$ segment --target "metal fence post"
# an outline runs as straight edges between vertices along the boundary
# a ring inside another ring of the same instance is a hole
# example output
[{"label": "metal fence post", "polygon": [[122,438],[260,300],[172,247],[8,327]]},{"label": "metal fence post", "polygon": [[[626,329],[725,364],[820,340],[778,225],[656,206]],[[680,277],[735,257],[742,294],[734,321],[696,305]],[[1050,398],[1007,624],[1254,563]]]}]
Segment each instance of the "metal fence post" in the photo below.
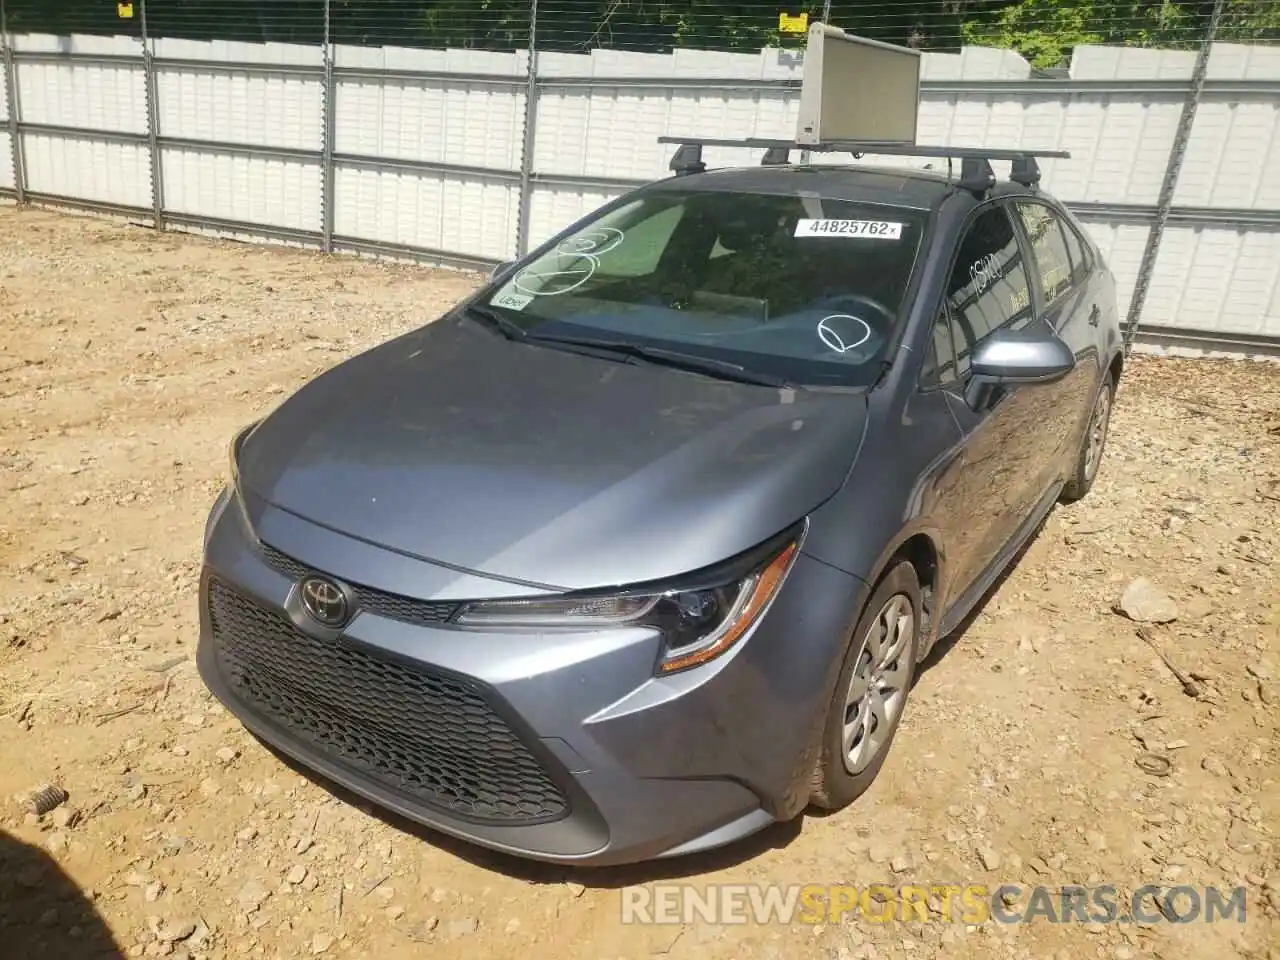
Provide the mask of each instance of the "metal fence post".
[{"label": "metal fence post", "polygon": [[16,198],[19,204],[26,202],[26,180],[24,162],[24,152],[21,140],[18,111],[17,74],[12,51],[12,41],[8,31],[7,14],[4,0],[0,0],[0,51],[2,51],[6,93],[6,105],[7,123],[9,131]]},{"label": "metal fence post", "polygon": [[164,230],[164,191],[162,157],[159,141],[159,117],[156,75],[151,39],[148,32],[147,9],[147,0],[140,0],[140,26],[143,56],[144,79],[146,103],[148,141],[150,153],[153,224],[156,230]]},{"label": "metal fence post", "polygon": [[322,201],[322,249],[325,254],[332,253],[335,212],[335,199],[334,142],[336,130],[336,88],[331,30],[331,0],[325,0],[324,17],[322,100],[322,143],[321,147],[322,179],[321,185]]},{"label": "metal fence post", "polygon": [[537,0],[531,0],[528,47],[526,96],[520,170],[516,257],[522,257],[528,252],[529,244],[533,164],[534,160],[538,93],[536,32],[537,24]]},{"label": "metal fence post", "polygon": [[1197,55],[1188,93],[1182,109],[1158,198],[1155,220],[1149,232],[1128,312],[1124,334],[1124,350],[1128,355],[1137,332],[1163,234],[1173,200],[1180,171],[1205,83],[1211,48],[1216,38],[1225,0],[1215,0],[1206,34]]}]

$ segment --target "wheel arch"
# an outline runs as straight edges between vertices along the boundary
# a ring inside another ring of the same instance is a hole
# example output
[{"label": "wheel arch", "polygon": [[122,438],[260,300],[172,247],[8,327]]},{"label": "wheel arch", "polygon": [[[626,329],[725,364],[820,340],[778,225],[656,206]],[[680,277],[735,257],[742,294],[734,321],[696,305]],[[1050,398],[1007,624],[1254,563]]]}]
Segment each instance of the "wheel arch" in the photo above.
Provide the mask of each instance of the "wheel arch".
[{"label": "wheel arch", "polygon": [[1118,387],[1124,366],[1124,352],[1122,348],[1115,351],[1108,365],[1108,370],[1111,376],[1111,380],[1113,389]]},{"label": "wheel arch", "polygon": [[946,565],[946,553],[940,531],[927,523],[906,527],[893,538],[877,560],[867,582],[872,591],[897,563],[906,560],[915,568],[923,596],[925,621],[922,630],[922,642],[918,654],[923,659],[936,640],[937,625],[941,618],[940,601],[947,594],[943,588]]}]

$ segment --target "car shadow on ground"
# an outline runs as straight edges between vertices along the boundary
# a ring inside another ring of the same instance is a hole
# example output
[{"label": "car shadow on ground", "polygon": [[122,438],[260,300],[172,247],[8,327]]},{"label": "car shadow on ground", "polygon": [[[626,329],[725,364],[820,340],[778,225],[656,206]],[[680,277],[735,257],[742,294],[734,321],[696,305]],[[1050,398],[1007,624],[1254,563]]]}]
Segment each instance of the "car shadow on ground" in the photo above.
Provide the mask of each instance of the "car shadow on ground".
[{"label": "car shadow on ground", "polygon": [[125,955],[91,901],[47,853],[0,830],[0,955],[17,958],[54,958],[60,960],[123,960]]},{"label": "car shadow on ground", "polygon": [[[306,768],[259,737],[257,741],[293,771],[320,787],[341,802],[357,807],[370,816],[480,868],[532,883],[553,884],[574,882],[590,888],[611,889],[654,882],[669,881],[720,871],[749,861],[770,850],[783,849],[799,836],[807,818],[822,819],[838,812],[808,808],[793,820],[773,825],[734,844],[698,854],[615,867],[579,867],[533,861],[489,850],[435,831],[372,804],[342,786]],[[914,684],[958,644],[1043,531],[1047,517],[1038,526],[970,612],[950,634],[940,640],[917,669]]]}]

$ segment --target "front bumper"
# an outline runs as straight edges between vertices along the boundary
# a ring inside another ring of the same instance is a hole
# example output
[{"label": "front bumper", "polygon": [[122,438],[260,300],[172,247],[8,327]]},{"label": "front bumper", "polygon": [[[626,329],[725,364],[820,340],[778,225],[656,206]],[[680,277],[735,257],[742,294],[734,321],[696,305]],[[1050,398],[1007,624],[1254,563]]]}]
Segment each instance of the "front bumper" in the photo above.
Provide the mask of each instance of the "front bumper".
[{"label": "front bumper", "polygon": [[[262,506],[253,523],[273,545],[266,549],[251,532],[244,513],[223,494],[210,517],[200,589],[199,671],[207,686],[252,732],[303,765],[388,809],[447,834],[522,857],[606,866],[692,852],[729,843],[799,812],[804,806],[814,719],[822,709],[865,589],[862,582],[801,554],[769,610],[734,650],[708,665],[671,677],[653,677],[659,638],[642,629],[534,635],[460,630],[418,615],[438,602],[511,593],[513,587],[456,571],[443,587],[440,567],[381,551],[372,565],[367,546]],[[302,614],[297,594],[298,574],[309,567],[350,583],[394,584],[400,592],[388,602],[367,603],[341,633],[327,633]],[[430,593],[405,590],[413,582],[438,585]]]}]

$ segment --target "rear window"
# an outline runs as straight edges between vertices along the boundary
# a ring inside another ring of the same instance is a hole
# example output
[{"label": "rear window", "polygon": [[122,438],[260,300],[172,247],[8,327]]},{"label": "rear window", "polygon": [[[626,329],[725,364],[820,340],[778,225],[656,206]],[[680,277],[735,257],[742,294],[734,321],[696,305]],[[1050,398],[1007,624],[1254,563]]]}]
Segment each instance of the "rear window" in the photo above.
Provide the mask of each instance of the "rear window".
[{"label": "rear window", "polygon": [[522,326],[548,333],[605,337],[706,355],[801,383],[859,385],[871,382],[898,327],[927,219],[922,211],[818,198],[762,194],[654,190],[606,212],[503,281],[488,296],[488,303]]}]

